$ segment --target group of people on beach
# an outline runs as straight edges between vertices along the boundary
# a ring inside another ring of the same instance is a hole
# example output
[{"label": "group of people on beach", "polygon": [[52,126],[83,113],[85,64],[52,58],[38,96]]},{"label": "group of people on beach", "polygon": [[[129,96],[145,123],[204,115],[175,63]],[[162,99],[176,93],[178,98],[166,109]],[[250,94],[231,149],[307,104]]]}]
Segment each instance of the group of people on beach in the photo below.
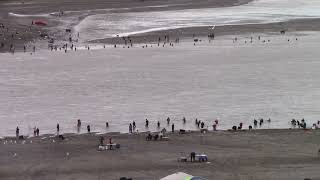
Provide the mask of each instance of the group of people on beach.
[{"label": "group of people on beach", "polygon": [[[131,123],[129,123],[129,133],[139,132],[136,128],[136,122],[134,121]],[[196,118],[195,121],[195,125],[200,129],[204,129],[205,127],[205,122],[203,121],[201,121]],[[171,132],[174,132],[175,130],[175,125],[172,121],[172,124],[171,121],[170,117],[167,117],[166,121],[167,123],[167,127],[170,126],[170,122],[171,124]],[[215,120],[213,125],[213,129],[216,130],[218,124],[218,120]],[[149,129],[149,121],[147,118],[145,121],[145,128]],[[160,121],[157,121],[156,125],[157,129],[160,129],[161,127]],[[187,121],[185,117],[182,118],[182,123],[185,124],[187,123]]]}]

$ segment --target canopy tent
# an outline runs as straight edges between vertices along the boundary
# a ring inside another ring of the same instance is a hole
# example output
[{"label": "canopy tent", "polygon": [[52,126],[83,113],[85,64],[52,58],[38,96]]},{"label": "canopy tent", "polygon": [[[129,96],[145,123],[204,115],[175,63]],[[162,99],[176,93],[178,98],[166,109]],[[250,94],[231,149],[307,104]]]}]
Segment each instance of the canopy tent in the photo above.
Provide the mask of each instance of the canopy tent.
[{"label": "canopy tent", "polygon": [[165,177],[159,180],[206,180],[206,179],[199,177],[195,177],[191,175],[181,172],[177,172],[177,173],[172,174]]},{"label": "canopy tent", "polygon": [[173,174],[172,174],[165,177],[159,180],[191,180],[192,176],[188,174],[182,172],[178,172]]}]

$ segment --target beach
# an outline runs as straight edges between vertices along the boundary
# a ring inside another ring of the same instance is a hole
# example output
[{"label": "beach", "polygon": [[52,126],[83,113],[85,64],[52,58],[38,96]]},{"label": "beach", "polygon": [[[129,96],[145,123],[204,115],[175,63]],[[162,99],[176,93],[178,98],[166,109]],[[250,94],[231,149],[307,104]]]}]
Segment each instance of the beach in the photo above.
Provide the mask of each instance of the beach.
[{"label": "beach", "polygon": [[[59,140],[48,135],[17,141],[1,140],[0,149],[0,175],[2,180],[18,180],[23,179],[28,180],[53,179],[66,180],[75,179],[79,180],[92,179],[99,179],[118,180],[121,176],[141,180],[157,180],[170,174],[181,171],[196,176],[201,176],[210,180],[214,179],[235,180],[244,179],[267,180],[303,180],[307,178],[314,180],[319,179],[319,159],[318,154],[319,144],[318,140],[319,130],[258,130],[233,132],[223,131],[209,132],[205,134],[197,132],[191,132],[186,134],[168,133],[169,141],[145,141],[146,134],[109,134],[97,135],[91,134],[75,135],[69,134],[65,136],[65,140]],[[182,156],[190,156],[191,152],[207,154],[208,162],[186,162],[177,162],[178,158]],[[111,138],[114,143],[120,144],[120,149],[101,151],[97,150],[100,136],[105,137],[105,142]]]},{"label": "beach", "polygon": [[[9,0],[0,2],[0,41],[4,46],[0,48],[0,180],[41,180],[45,179],[74,180],[100,179],[117,180],[121,177],[130,177],[136,180],[156,180],[176,172],[183,172],[208,179],[237,180],[241,179],[276,180],[296,180],[319,179],[319,138],[320,74],[319,52],[320,32],[319,1],[283,0],[208,0],[176,0],[170,1],[148,0],[134,1],[128,0],[112,1],[94,0],[89,3],[85,0],[60,0],[56,1],[36,0],[20,2]],[[191,152],[208,155],[208,162],[178,162],[183,155],[189,158]],[[106,144],[111,137],[113,142],[121,145],[119,149],[98,151],[99,137],[104,137]],[[145,141],[149,131],[154,135],[165,128],[170,141]],[[304,129],[292,126],[292,119],[307,122]],[[57,137],[57,123],[64,140]],[[254,120],[261,122],[261,118],[265,122],[254,127]],[[194,122],[199,120],[204,123],[202,128]],[[128,134],[133,123],[135,127],[133,133]],[[38,127],[40,136],[32,135]],[[15,137],[17,127],[19,132],[20,139]],[[180,134],[179,129],[186,130],[187,134]],[[240,126],[241,130],[229,131]],[[201,129],[207,129],[206,133],[200,133]],[[171,133],[173,123],[176,131]],[[212,131],[215,124],[218,131]],[[76,125],[81,121],[81,129]],[[144,125],[148,118],[148,126]]]}]

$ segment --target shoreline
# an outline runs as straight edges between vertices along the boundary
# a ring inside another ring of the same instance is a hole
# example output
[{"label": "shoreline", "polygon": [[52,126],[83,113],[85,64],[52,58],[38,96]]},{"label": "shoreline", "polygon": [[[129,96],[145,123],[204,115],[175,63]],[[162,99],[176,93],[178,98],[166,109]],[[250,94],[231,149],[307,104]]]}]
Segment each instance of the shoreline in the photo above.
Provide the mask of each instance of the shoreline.
[{"label": "shoreline", "polygon": [[[132,132],[134,133],[116,131],[102,132],[96,131],[80,133],[75,132],[55,133],[45,133],[38,136],[26,135],[21,134],[18,136],[23,136],[24,139],[20,139],[16,136],[4,136],[0,137],[0,141],[3,140],[17,140],[21,141],[26,140],[31,140],[35,138],[40,139],[45,138],[43,139],[52,138],[57,138],[57,136],[62,135],[66,137],[73,136],[78,136],[91,135],[99,137],[97,136],[115,135],[126,136],[143,135],[147,135],[148,133],[155,134],[160,133],[161,129],[160,129],[156,131],[146,131]],[[220,129],[214,130],[211,128],[203,128],[207,132],[203,134],[209,133],[230,132],[235,132],[233,133],[242,132],[249,132],[253,131],[266,132],[270,131],[271,132],[280,131],[278,132],[287,131],[320,131],[320,127],[319,129],[315,129],[309,128],[304,129],[300,127],[291,127],[287,128],[255,128],[251,129],[245,128],[239,130],[225,129]],[[188,133],[202,133],[200,129],[196,130],[192,129],[180,129],[182,128],[175,130],[174,134],[175,133],[179,133],[180,130],[185,130],[187,134]],[[167,134],[172,134],[170,128],[162,128],[162,129],[166,129]]]},{"label": "shoreline", "polygon": [[[215,37],[224,36],[229,36],[246,35],[275,33],[280,35],[280,31],[284,30],[289,33],[291,32],[312,31],[320,31],[320,21],[319,17],[314,19],[300,19],[287,21],[283,22],[250,24],[228,25],[215,26],[214,32],[212,29],[211,30],[212,26],[203,26],[187,27],[172,29],[148,32],[144,33],[132,34],[128,33],[128,36],[124,36],[125,38],[129,37],[134,43],[138,44],[151,43],[157,43],[160,36],[163,39],[164,36],[170,36],[172,43],[176,38],[183,39],[208,38],[208,35],[214,33]],[[120,44],[120,45],[125,43],[123,37],[114,37],[110,38],[100,39],[89,41],[89,43],[108,44]],[[195,35],[195,37],[192,36]]]}]

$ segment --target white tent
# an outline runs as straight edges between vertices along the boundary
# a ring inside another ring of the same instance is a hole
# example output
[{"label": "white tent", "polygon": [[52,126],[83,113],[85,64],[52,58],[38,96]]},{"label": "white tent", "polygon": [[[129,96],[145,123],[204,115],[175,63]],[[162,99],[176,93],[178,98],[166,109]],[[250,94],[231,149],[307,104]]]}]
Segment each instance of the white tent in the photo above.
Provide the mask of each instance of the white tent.
[{"label": "white tent", "polygon": [[173,174],[172,174],[160,179],[161,180],[190,180],[193,176],[182,172],[178,172]]}]

